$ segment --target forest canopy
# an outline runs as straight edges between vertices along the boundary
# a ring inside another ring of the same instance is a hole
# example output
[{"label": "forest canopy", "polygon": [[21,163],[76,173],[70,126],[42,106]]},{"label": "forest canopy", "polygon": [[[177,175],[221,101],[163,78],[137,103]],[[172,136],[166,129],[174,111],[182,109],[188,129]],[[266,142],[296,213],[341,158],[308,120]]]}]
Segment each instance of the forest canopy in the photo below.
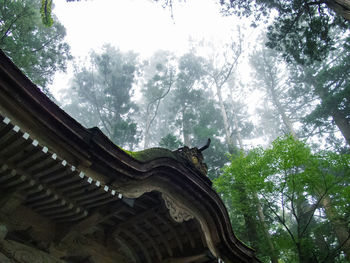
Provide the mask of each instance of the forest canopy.
[{"label": "forest canopy", "polygon": [[0,48],[13,60],[16,65],[20,67],[31,80],[48,93],[47,85],[52,82],[55,72],[60,71],[65,71],[66,67],[67,61],[71,59],[70,48],[68,43],[63,40],[66,34],[64,26],[56,19],[48,29],[42,22],[39,11],[41,3],[41,0],[21,1],[12,1],[0,0]]},{"label": "forest canopy", "polygon": [[[262,262],[348,262],[350,258],[350,181],[350,52],[349,1],[258,1],[222,0],[218,2],[222,15],[236,17],[238,22],[232,26],[230,38],[218,43],[208,39],[192,39],[187,50],[181,53],[160,48],[147,57],[132,50],[125,50],[107,43],[99,49],[93,50],[83,58],[72,58],[69,45],[64,38],[65,28],[54,15],[54,2],[46,0],[18,1],[0,1],[0,46],[13,60],[43,91],[48,92],[48,83],[52,82],[55,72],[66,69],[67,61],[73,61],[69,85],[61,93],[60,103],[62,108],[86,127],[97,127],[117,145],[130,152],[160,146],[174,151],[181,146],[199,147],[211,137],[211,145],[203,154],[209,169],[207,174],[227,206],[233,229],[238,238],[254,248]],[[250,27],[246,26],[248,22],[261,31],[254,36],[254,43],[249,42]],[[182,1],[158,0],[161,6],[172,8]]]}]

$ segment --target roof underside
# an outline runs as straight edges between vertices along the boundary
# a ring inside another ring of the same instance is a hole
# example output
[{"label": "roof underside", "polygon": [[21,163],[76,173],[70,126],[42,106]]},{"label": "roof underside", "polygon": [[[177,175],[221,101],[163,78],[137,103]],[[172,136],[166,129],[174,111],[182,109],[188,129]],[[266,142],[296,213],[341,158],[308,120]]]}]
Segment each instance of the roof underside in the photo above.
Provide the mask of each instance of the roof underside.
[{"label": "roof underside", "polygon": [[[15,217],[21,218],[20,213],[31,211],[55,223],[60,232],[52,232],[47,242],[54,240],[62,240],[74,231],[82,231],[87,237],[96,241],[101,241],[110,238],[115,242],[115,250],[125,257],[126,262],[160,262],[178,255],[185,257],[197,256],[197,259],[190,262],[213,262],[213,257],[209,251],[199,225],[195,218],[179,224],[170,217],[160,193],[154,192],[147,193],[136,199],[128,199],[106,185],[87,176],[51,151],[45,146],[40,145],[38,141],[32,139],[28,133],[21,131],[20,127],[12,124],[8,118],[0,117],[0,190],[1,196],[9,195],[13,198],[17,195],[21,200],[19,208]],[[41,241],[39,237],[35,235],[35,231],[40,231],[41,225],[30,225],[34,230],[34,234],[29,232],[23,235],[23,229],[14,229],[8,234],[11,239],[20,241],[28,244]]]},{"label": "roof underside", "polygon": [[224,258],[226,262],[256,262],[253,251],[244,245],[233,235],[227,212],[220,198],[211,187],[211,182],[192,163],[177,157],[162,156],[143,162],[137,161],[116,146],[97,129],[86,129],[69,116],[43,94],[18,69],[4,54],[0,51],[0,221],[5,223],[8,230],[7,239],[19,242],[58,259],[55,263],[70,262],[132,262],[178,262],[187,263],[217,262],[217,258]]}]

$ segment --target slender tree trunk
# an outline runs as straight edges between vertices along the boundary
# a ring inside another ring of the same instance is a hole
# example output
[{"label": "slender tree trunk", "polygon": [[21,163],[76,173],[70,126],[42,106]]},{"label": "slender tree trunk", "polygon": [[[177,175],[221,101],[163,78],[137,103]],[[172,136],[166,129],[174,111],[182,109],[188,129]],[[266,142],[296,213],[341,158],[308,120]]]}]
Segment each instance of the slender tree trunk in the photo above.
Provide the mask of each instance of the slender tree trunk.
[{"label": "slender tree trunk", "polygon": [[[146,118],[145,138],[144,145],[144,149],[148,148],[149,147],[150,137],[150,132],[151,126],[153,122],[157,116],[159,108],[161,102],[169,93],[174,81],[173,77],[173,73],[171,72],[169,76],[169,83],[165,92],[160,96],[154,100],[148,103],[147,107]],[[153,106],[154,107],[154,111],[152,114]]]},{"label": "slender tree trunk", "polygon": [[184,145],[188,146],[189,148],[190,146],[190,140],[189,125],[188,120],[186,118],[185,108],[183,108],[182,111],[182,123],[183,137]]},{"label": "slender tree trunk", "polygon": [[347,260],[350,261],[350,230],[348,226],[346,221],[339,216],[332,205],[330,197],[327,194],[321,201],[326,213],[328,219],[329,219],[337,237],[338,241],[342,246],[341,250],[343,251],[345,255]]},{"label": "slender tree trunk", "polygon": [[[243,205],[244,209],[242,211],[245,223],[247,237],[251,245],[255,248],[257,248],[259,239],[257,229],[257,223],[254,214],[250,210],[255,210],[250,208],[252,208],[253,204],[249,202],[248,194],[247,193],[243,182],[236,182],[236,189],[240,194],[240,200]],[[222,98],[221,87],[218,85],[216,85],[217,94],[219,101],[219,103],[224,124],[225,134],[226,143],[228,144],[229,151],[232,155],[234,148],[234,143],[231,137],[230,132],[230,128],[226,111],[224,103]],[[238,128],[238,123],[235,123],[237,129],[239,146],[243,151],[243,145],[240,134]]]},{"label": "slender tree trunk", "polygon": [[260,224],[263,229],[264,235],[268,245],[270,254],[271,263],[278,263],[278,259],[277,255],[276,250],[271,239],[271,237],[268,231],[268,226],[267,226],[265,218],[257,193],[254,193],[255,199],[256,199],[256,203],[258,214]]},{"label": "slender tree trunk", "polygon": [[239,197],[243,208],[241,212],[243,215],[245,223],[247,237],[252,247],[257,248],[258,246],[258,242],[259,240],[257,230],[257,223],[251,211],[256,209],[252,209],[253,204],[250,202],[245,188],[244,186],[244,182],[236,182],[236,190],[240,193]]},{"label": "slender tree trunk", "polygon": [[277,84],[279,80],[277,78],[276,80],[276,75],[274,74],[273,69],[275,65],[268,61],[266,52],[263,53],[263,58],[267,72],[265,70],[264,77],[265,83],[266,85],[267,93],[270,94],[270,98],[273,104],[276,108],[278,112],[282,119],[283,123],[287,129],[290,134],[295,138],[298,139],[292,123],[290,119],[287,115],[285,109],[280,102],[280,99],[278,95],[276,90]]},{"label": "slender tree trunk", "polygon": [[271,96],[272,101],[275,106],[277,109],[282,119],[282,120],[288,131],[294,138],[298,139],[298,138],[289,117],[288,117],[284,108],[281,104],[277,95],[274,87],[270,86],[269,89]]},{"label": "slender tree trunk", "polygon": [[297,246],[299,257],[300,263],[317,263],[317,259],[315,257],[313,253],[310,253],[309,244],[311,242],[310,231],[310,224],[313,220],[313,214],[314,210],[313,209],[306,198],[300,193],[296,192],[295,195],[296,197],[294,201],[295,207],[294,209],[296,213],[297,220],[297,239],[298,241]]},{"label": "slender tree trunk", "polygon": [[147,112],[146,121],[145,133],[144,138],[144,147],[142,148],[147,149],[149,146],[149,138],[150,140],[149,136],[150,122],[149,124],[150,120],[149,121],[150,117],[150,114],[148,113]]},{"label": "slender tree trunk", "polygon": [[243,149],[244,147],[241,134],[239,130],[239,124],[236,112],[235,103],[234,105],[232,89],[230,87],[229,91],[230,91],[231,102],[233,110],[233,116],[234,126],[237,132],[236,137],[237,135],[237,139],[240,149]]},{"label": "slender tree trunk", "polygon": [[228,144],[229,151],[231,154],[233,153],[234,145],[233,141],[230,134],[230,128],[226,111],[224,103],[222,97],[221,87],[217,84],[216,85],[216,90],[219,101],[219,104],[224,124],[225,136],[226,143]]}]

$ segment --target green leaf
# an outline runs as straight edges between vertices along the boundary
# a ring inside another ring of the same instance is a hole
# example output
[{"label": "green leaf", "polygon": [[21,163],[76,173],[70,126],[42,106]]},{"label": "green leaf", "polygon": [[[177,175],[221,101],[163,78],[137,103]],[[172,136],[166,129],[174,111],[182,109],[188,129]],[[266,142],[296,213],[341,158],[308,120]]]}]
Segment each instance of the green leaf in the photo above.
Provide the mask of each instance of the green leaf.
[{"label": "green leaf", "polygon": [[51,16],[52,10],[52,0],[42,0],[41,3],[41,5],[40,12],[43,24],[48,27],[51,27],[53,23],[52,14]]}]

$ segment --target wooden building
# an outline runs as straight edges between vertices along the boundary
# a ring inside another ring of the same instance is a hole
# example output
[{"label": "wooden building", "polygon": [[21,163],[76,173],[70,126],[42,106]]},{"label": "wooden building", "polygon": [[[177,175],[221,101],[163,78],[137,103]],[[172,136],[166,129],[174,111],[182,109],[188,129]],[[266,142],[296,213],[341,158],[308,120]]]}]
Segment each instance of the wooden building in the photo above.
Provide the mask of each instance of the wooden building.
[{"label": "wooden building", "polygon": [[4,53],[0,51],[0,263],[66,263],[70,262],[89,263],[145,263],[168,262],[178,263],[223,262],[258,262],[254,255],[254,251],[239,241],[233,234],[227,212],[218,194],[213,190],[211,182],[206,176],[206,167],[197,148],[189,149],[185,147],[174,152],[164,149],[151,149],[139,153],[129,154],[115,145],[97,128],[87,129],[72,118],[41,92],[11,61]]}]

